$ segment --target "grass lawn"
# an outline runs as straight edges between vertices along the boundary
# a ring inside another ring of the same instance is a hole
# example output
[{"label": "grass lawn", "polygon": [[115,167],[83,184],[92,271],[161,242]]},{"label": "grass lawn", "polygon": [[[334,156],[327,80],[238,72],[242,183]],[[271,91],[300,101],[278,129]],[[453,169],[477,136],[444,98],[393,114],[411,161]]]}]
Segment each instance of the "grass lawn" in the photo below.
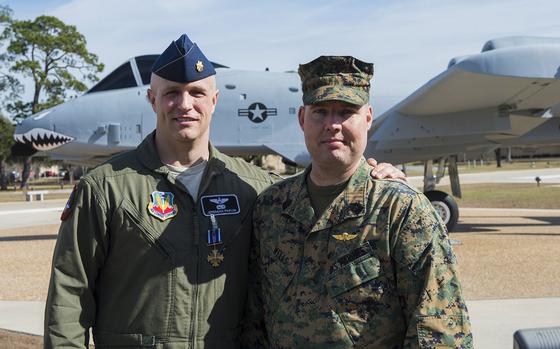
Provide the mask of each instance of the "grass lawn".
[{"label": "grass lawn", "polygon": [[[455,198],[460,208],[465,207],[500,208],[522,208],[545,209],[560,209],[560,184],[541,184],[540,186],[530,183],[509,183],[505,184],[489,183],[487,184],[465,184],[461,186],[463,196],[461,199]],[[452,192],[449,186],[442,186],[437,189],[450,193]]]}]

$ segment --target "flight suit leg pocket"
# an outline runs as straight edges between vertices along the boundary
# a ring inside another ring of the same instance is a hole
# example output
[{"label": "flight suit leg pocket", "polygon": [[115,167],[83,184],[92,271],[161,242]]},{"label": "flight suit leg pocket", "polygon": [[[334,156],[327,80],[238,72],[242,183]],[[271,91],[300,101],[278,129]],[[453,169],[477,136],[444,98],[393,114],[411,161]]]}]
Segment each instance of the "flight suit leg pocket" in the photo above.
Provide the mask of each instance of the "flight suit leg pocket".
[{"label": "flight suit leg pocket", "polygon": [[419,346],[423,349],[450,348],[472,348],[472,340],[469,321],[462,315],[435,315],[431,316],[417,316],[417,326]]},{"label": "flight suit leg pocket", "polygon": [[156,348],[156,337],[151,335],[135,334],[111,333],[98,333],[94,335],[95,348],[105,349],[118,348],[118,349],[131,348]]}]

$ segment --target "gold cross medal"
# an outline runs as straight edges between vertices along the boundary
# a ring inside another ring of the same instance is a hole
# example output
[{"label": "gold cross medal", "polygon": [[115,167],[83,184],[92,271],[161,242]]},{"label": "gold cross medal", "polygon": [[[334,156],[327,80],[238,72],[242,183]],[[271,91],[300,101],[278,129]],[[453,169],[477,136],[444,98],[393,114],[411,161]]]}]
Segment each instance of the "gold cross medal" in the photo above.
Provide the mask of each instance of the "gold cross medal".
[{"label": "gold cross medal", "polygon": [[212,249],[210,254],[207,256],[207,260],[212,266],[216,268],[220,266],[224,259],[224,254],[216,249]]},{"label": "gold cross medal", "polygon": [[221,230],[218,226],[215,216],[211,213],[210,217],[212,228],[208,230],[207,235],[207,246],[211,248],[209,255],[207,256],[207,260],[213,267],[218,268],[223,261],[224,257],[222,251],[218,250],[218,246],[223,245],[221,234]]}]

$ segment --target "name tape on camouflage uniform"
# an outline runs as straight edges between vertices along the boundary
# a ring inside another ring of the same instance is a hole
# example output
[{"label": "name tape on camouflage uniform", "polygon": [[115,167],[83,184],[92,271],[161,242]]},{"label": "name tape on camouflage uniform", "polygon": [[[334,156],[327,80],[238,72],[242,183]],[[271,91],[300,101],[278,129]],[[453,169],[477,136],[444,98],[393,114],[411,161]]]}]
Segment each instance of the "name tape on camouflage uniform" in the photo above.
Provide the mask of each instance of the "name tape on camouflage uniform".
[{"label": "name tape on camouflage uniform", "polygon": [[227,215],[234,215],[240,213],[240,208],[238,199],[235,194],[225,194],[221,195],[210,195],[201,197],[201,204],[203,213],[205,216],[216,215],[214,216]]}]

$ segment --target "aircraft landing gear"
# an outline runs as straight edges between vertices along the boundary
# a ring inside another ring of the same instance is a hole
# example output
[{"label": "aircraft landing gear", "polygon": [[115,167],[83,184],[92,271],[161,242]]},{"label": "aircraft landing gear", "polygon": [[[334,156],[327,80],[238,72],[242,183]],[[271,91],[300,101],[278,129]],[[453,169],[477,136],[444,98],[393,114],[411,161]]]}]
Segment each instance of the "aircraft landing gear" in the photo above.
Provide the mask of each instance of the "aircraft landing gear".
[{"label": "aircraft landing gear", "polygon": [[459,215],[459,211],[458,206],[456,202],[452,196],[442,191],[432,190],[424,193],[429,200],[436,211],[446,226],[448,231],[452,231],[455,227],[457,223]]},{"label": "aircraft landing gear", "polygon": [[453,194],[457,197],[461,198],[461,190],[459,180],[456,159],[455,155],[448,158],[441,158],[438,162],[438,169],[436,175],[433,174],[433,161],[429,160],[425,162],[424,175],[424,193],[431,203],[442,220],[446,225],[448,231],[451,232],[455,227],[457,223],[459,215],[459,211],[458,206],[454,198],[450,195],[442,191],[435,190],[435,186],[445,174],[446,163],[449,170],[449,175]]}]

